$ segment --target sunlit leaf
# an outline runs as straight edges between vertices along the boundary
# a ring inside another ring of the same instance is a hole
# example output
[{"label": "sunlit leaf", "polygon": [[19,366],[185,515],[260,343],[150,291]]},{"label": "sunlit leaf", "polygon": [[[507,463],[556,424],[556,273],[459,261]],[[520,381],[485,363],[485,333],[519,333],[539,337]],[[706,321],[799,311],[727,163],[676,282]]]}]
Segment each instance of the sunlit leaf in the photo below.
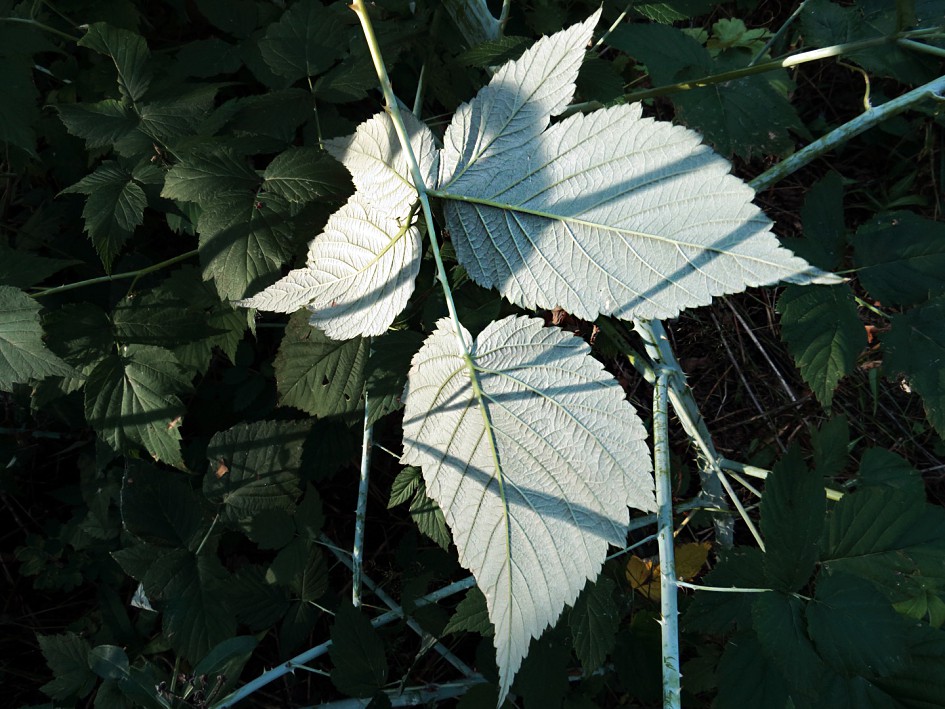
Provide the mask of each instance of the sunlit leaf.
[{"label": "sunlit leaf", "polygon": [[490,618],[496,627],[495,643],[503,696],[508,689],[532,638],[537,637],[599,572],[609,544],[624,544],[629,507],[654,510],[653,485],[643,429],[619,386],[590,355],[585,342],[556,328],[544,328],[541,320],[512,317],[487,326],[470,348],[477,381],[475,388],[448,321],[443,320],[414,358],[407,386],[404,425],[404,463],[421,465],[428,494],[442,507],[463,565],[472,571],[488,602]]},{"label": "sunlit leaf", "polygon": [[764,215],[751,202],[753,191],[729,172],[730,164],[702,144],[698,135],[684,128],[642,117],[641,105],[620,106],[570,117],[548,127],[551,116],[559,114],[573,94],[575,78],[598,15],[584,23],[539,41],[518,60],[503,67],[473,101],[459,108],[445,134],[439,191],[459,261],[478,284],[497,288],[508,300],[525,307],[560,308],[589,321],[604,313],[626,318],[674,317],[681,309],[709,303],[712,297],[778,281],[836,283],[838,279],[815,268],[779,246]]}]

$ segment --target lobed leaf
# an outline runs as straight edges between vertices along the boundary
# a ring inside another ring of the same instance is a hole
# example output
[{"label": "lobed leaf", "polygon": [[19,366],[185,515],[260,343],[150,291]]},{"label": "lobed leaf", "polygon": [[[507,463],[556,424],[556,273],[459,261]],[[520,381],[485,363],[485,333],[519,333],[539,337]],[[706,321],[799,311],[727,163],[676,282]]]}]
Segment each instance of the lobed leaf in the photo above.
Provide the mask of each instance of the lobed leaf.
[{"label": "lobed leaf", "polygon": [[495,643],[504,697],[533,637],[537,637],[599,572],[609,544],[625,543],[629,506],[644,510],[656,509],[644,430],[617,383],[591,358],[586,343],[556,328],[544,328],[541,320],[513,316],[488,326],[472,345],[470,366],[475,368],[477,382],[474,386],[466,360],[456,352],[456,340],[448,321],[443,320],[414,358],[405,395],[403,463],[421,465],[428,493],[442,509],[464,566],[472,571],[488,602],[490,618],[496,627]]},{"label": "lobed leaf", "polygon": [[568,118],[541,131],[570,98],[596,15],[583,24],[539,41],[517,61],[503,67],[473,101],[458,110],[444,138],[440,184],[435,196],[444,198],[444,212],[460,262],[477,283],[498,289],[509,300],[527,308],[559,308],[590,321],[601,313],[626,318],[662,318],[675,316],[682,309],[708,303],[712,297],[778,281],[801,283],[837,283],[839,279],[811,266],[779,246],[768,221],[751,202],[753,190],[729,173],[730,165],[701,143],[697,134],[682,128],[643,117],[640,105],[620,106]]}]

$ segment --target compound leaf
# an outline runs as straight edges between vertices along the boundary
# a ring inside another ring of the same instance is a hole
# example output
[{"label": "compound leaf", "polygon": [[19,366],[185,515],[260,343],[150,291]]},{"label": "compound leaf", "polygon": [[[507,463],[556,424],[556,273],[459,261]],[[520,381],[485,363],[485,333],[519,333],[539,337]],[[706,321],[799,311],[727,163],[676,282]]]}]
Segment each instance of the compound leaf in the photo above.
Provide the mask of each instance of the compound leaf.
[{"label": "compound leaf", "polygon": [[[239,305],[277,312],[292,312],[305,305],[313,312],[312,322],[334,340],[383,334],[405,306],[414,288],[414,282],[420,267],[420,231],[413,223],[412,205],[417,194],[390,118],[385,114],[380,114],[361,125],[351,137],[329,141],[325,147],[351,171],[357,191],[328,221],[323,232],[311,242],[306,267],[292,271],[287,276],[254,297],[241,301]],[[411,144],[427,184],[432,184],[437,164],[433,133],[415,118],[405,118]]]},{"label": "compound leaf", "polygon": [[184,406],[175,394],[189,385],[171,351],[156,347],[131,345],[125,348],[123,354],[111,354],[98,363],[89,375],[85,390],[85,410],[88,421],[104,441],[117,451],[126,452],[136,444],[141,445],[157,460],[182,467],[179,429]]},{"label": "compound leaf", "polygon": [[560,307],[580,318],[593,320],[601,313],[626,318],[662,318],[675,316],[683,308],[706,304],[712,297],[774,282],[835,283],[840,281],[780,247],[765,216],[751,202],[753,190],[728,172],[731,165],[702,144],[698,135],[684,128],[643,117],[640,104],[619,106],[567,118],[542,131],[573,95],[574,81],[598,14],[586,22],[539,41],[518,60],[503,67],[473,101],[459,108],[445,135],[441,163],[441,185],[433,195],[444,200],[444,211],[458,259],[475,281],[530,309]]},{"label": "compound leaf", "polygon": [[122,480],[120,506],[123,524],[127,531],[145,543],[173,549],[180,548],[192,549],[198,546],[206,529],[203,510],[198,499],[187,482],[165,470],[160,470],[139,461],[129,467]]},{"label": "compound leaf", "polygon": [[792,285],[785,289],[777,304],[781,317],[782,334],[802,376],[824,407],[830,407],[838,382],[854,369],[858,355],[867,344],[865,331],[849,288],[842,285],[833,286],[801,287]]},{"label": "compound leaf", "polygon": [[119,101],[110,98],[97,103],[63,104],[57,106],[60,118],[69,133],[85,140],[87,148],[91,150],[113,146],[131,134],[137,127],[138,119],[132,110]]},{"label": "compound leaf", "polygon": [[277,387],[283,404],[295,407],[319,417],[335,416],[356,410],[359,406],[364,383],[364,370],[368,353],[368,343],[360,338],[344,341],[333,340],[309,324],[306,311],[301,311],[291,317],[274,364]]},{"label": "compound leaf", "polygon": [[24,383],[50,376],[68,376],[76,374],[73,368],[46,347],[42,339],[43,333],[39,316],[40,304],[24,292],[9,286],[0,286],[0,390],[11,391],[14,383]]},{"label": "compound leaf", "polygon": [[136,227],[143,223],[144,209],[147,205],[147,198],[141,186],[134,180],[131,170],[114,161],[105,161],[94,172],[63,191],[63,193],[80,193],[88,196],[83,212],[85,229],[92,241],[106,269],[110,269],[113,260]]},{"label": "compound leaf", "polygon": [[471,570],[488,601],[489,615],[496,628],[495,641],[502,697],[506,694],[531,639],[538,636],[600,571],[608,544],[624,544],[631,507],[651,511],[655,504],[644,430],[616,381],[606,374],[583,341],[556,328],[544,328],[542,320],[513,316],[487,326],[470,348],[470,366],[475,367],[475,382],[457,346],[456,336],[447,320],[442,320],[414,358],[405,395],[403,462],[422,467],[427,492],[443,510],[463,566]]}]

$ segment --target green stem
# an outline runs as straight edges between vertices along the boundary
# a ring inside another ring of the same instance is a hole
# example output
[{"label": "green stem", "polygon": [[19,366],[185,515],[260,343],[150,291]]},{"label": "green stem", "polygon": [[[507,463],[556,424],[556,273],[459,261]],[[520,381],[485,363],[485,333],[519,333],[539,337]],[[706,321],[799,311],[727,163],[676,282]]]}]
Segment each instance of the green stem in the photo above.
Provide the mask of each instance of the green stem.
[{"label": "green stem", "polygon": [[[719,458],[719,465],[725,470],[755,478],[764,480],[770,475],[770,471],[743,463],[734,461],[724,458]],[[840,491],[825,487],[825,496],[830,500],[837,501],[842,498],[844,493]]]},{"label": "green stem", "polygon": [[784,34],[788,28],[801,13],[810,0],[802,0],[792,13],[766,43],[758,53],[749,62],[748,66],[753,66],[765,55]]},{"label": "green stem", "polygon": [[43,290],[30,294],[35,298],[43,297],[93,285],[127,279],[137,279],[145,275],[188,259],[198,254],[198,250],[195,249],[154,265],[133,271],[116,274],[111,274]]},{"label": "green stem", "polygon": [[775,165],[749,183],[758,192],[764,191],[779,181],[836,147],[843,144],[852,138],[927,98],[942,98],[942,94],[945,90],[945,76],[940,77],[864,113],[813,142],[787,159]]},{"label": "green stem", "polygon": [[904,39],[899,39],[897,43],[902,47],[941,58],[945,58],[945,49],[909,39],[902,38]]},{"label": "green stem", "polygon": [[197,548],[195,552],[194,551],[195,556],[199,556],[205,545],[209,539],[219,519],[219,514],[216,514],[209,528]]},{"label": "green stem", "polygon": [[672,497],[672,479],[669,456],[668,411],[668,385],[670,373],[662,368],[658,375],[654,392],[653,408],[654,462],[658,526],[657,539],[660,563],[660,595],[662,649],[663,709],[678,709],[681,704],[680,670],[678,634],[677,584],[675,573]]},{"label": "green stem", "polygon": [[35,27],[39,29],[56,35],[71,42],[78,42],[79,38],[32,19],[11,17],[1,17],[0,22],[5,22],[25,24]]}]

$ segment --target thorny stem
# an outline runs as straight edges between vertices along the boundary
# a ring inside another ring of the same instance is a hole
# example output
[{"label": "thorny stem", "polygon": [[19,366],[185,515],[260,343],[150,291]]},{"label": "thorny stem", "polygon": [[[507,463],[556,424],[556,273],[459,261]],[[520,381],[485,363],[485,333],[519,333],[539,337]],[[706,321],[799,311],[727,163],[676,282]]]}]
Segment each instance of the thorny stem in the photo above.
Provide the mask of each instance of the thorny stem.
[{"label": "thorny stem", "polygon": [[664,709],[679,709],[681,700],[676,578],[675,573],[671,472],[669,457],[668,410],[668,385],[670,374],[667,370],[660,368],[654,391],[653,410],[654,462],[658,528],[657,539],[660,563],[660,593],[662,650],[663,704]]},{"label": "thorny stem", "polygon": [[370,423],[370,399],[365,389],[362,451],[359,486],[356,509],[354,539],[351,558],[352,582],[352,603],[356,609],[361,607],[361,595],[363,564],[363,554],[367,499],[368,495],[371,459],[371,454],[373,447],[373,427]]},{"label": "thorny stem", "polygon": [[[332,645],[332,641],[328,640],[269,670],[212,706],[212,709],[229,709],[261,688],[285,675],[294,671],[298,665],[306,664],[326,654]],[[418,608],[434,603],[475,586],[475,579],[471,576],[418,599],[414,605]],[[404,617],[403,609],[389,611],[373,619],[370,624],[375,628],[381,627]]]},{"label": "thorny stem", "polygon": [[945,90],[945,76],[941,76],[877,107],[873,108],[811,143],[793,155],[772,167],[749,183],[756,192],[764,191],[782,179],[795,172],[827,152],[926,98],[941,98]]},{"label": "thorny stem", "polygon": [[133,271],[116,274],[111,274],[60,286],[44,289],[31,294],[34,298],[43,297],[80,288],[92,285],[127,279],[137,279],[145,275],[188,259],[198,254],[198,250],[195,249],[161,262],[157,264]]}]

